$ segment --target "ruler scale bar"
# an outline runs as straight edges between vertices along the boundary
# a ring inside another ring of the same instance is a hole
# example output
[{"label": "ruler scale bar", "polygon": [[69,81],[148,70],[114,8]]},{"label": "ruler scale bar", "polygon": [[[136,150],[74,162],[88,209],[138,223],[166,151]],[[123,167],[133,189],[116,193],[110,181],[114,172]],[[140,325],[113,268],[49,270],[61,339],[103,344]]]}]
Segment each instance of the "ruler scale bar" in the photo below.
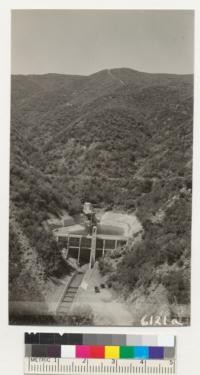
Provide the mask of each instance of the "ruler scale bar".
[{"label": "ruler scale bar", "polygon": [[25,346],[24,375],[127,375],[176,375],[176,341],[174,336],[168,335],[128,335],[94,334],[58,334],[44,333],[34,334],[25,334]]},{"label": "ruler scale bar", "polygon": [[119,375],[132,374],[140,374],[147,375],[152,374],[165,375],[169,374],[176,375],[175,366],[175,360],[143,360],[145,361],[137,360],[98,360],[68,359],[57,359],[35,358],[25,357],[25,375],[41,375],[45,374],[52,375],[75,375],[79,374],[90,375],[115,374]]}]

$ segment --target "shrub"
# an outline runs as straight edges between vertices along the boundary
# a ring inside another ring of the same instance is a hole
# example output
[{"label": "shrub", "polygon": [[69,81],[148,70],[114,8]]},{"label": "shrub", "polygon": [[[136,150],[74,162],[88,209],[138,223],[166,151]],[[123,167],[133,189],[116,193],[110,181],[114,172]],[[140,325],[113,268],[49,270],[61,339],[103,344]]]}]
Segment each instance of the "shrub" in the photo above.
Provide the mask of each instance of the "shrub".
[{"label": "shrub", "polygon": [[94,315],[91,307],[87,305],[83,305],[76,305],[70,313],[69,320],[69,325],[82,326],[90,325],[94,325]]},{"label": "shrub", "polygon": [[99,269],[102,276],[103,276],[111,272],[113,268],[111,263],[109,259],[105,257],[104,258],[100,258],[98,261]]},{"label": "shrub", "polygon": [[168,292],[168,296],[170,303],[187,304],[190,302],[190,285],[189,283],[190,277],[187,273],[185,276],[182,270],[175,270],[177,271],[172,271],[168,273],[169,274],[163,276],[162,281],[163,285],[167,288]]}]

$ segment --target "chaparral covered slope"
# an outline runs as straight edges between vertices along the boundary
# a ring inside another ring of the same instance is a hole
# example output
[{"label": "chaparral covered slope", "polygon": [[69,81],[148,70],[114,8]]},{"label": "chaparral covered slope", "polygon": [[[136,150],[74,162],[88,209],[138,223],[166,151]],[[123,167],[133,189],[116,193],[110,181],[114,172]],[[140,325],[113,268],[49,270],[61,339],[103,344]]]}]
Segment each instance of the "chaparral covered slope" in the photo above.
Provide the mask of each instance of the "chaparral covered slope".
[{"label": "chaparral covered slope", "polygon": [[[10,198],[15,211],[10,210],[11,219],[14,211],[15,219],[37,255],[38,261],[42,266],[41,279],[44,286],[45,279],[63,271],[62,261],[59,257],[56,244],[50,231],[45,230],[44,222],[51,214],[59,216],[64,208],[71,214],[80,213],[82,201],[90,201],[100,207],[125,211],[134,211],[141,221],[144,228],[143,239],[137,246],[133,244],[122,257],[118,270],[113,270],[111,277],[115,280],[113,287],[121,286],[130,294],[142,285],[147,296],[153,284],[165,288],[169,303],[189,304],[190,296],[190,240],[192,165],[193,84],[193,75],[150,74],[123,68],[102,71],[89,76],[72,76],[55,74],[22,76],[12,76],[11,171]],[[10,296],[17,295],[22,283],[20,270],[23,259],[20,241],[12,226],[10,245]],[[31,283],[37,291],[42,283]]]}]

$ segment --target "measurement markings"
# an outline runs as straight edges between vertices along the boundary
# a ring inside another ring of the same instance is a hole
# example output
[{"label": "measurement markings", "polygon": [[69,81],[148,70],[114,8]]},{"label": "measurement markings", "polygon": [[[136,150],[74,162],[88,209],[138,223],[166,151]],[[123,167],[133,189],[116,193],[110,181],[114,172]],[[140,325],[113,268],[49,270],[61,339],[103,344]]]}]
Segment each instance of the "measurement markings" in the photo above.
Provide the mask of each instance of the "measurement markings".
[{"label": "measurement markings", "polygon": [[88,360],[60,358],[54,358],[48,359],[48,363],[44,360],[42,363],[41,358],[35,359],[34,357],[34,361],[35,362],[31,361],[31,357],[26,359],[25,366],[25,373],[34,375],[38,374],[40,375],[44,374],[49,375],[76,375],[80,374],[89,375],[99,374],[106,375],[114,374],[125,375],[175,375],[175,361],[169,361],[165,360],[157,361],[148,361],[126,360],[128,361],[120,360],[97,360],[99,359]]}]

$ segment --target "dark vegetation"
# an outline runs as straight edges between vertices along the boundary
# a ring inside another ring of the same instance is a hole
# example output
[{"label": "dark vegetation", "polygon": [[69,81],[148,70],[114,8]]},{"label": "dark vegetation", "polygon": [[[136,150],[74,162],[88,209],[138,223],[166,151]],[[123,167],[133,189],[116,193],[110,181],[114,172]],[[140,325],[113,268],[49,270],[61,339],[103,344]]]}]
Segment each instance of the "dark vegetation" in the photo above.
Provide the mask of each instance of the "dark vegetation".
[{"label": "dark vegetation", "polygon": [[[131,247],[118,265],[117,270],[110,278],[126,286],[130,291],[137,287],[143,286],[148,294],[148,288],[152,282],[162,283],[167,289],[170,302],[173,303],[186,304],[190,302],[190,287],[189,283],[190,277],[190,266],[189,262],[190,256],[190,238],[188,232],[188,228],[190,228],[191,213],[190,210],[190,202],[184,202],[183,197],[179,202],[168,210],[162,224],[152,224],[151,222],[145,223],[145,234],[142,242]],[[168,265],[163,273],[156,275],[156,269],[165,263]]]},{"label": "dark vegetation", "polygon": [[[193,80],[192,76],[167,75],[142,73],[129,69],[115,69],[110,72],[105,70],[87,77],[56,75],[52,74],[41,76],[12,76],[11,170],[10,183],[10,196],[18,223],[35,249],[44,267],[44,277],[58,273],[62,263],[52,234],[44,228],[44,221],[52,214],[59,216],[62,209],[67,209],[71,214],[80,213],[82,201],[88,200],[100,207],[109,208],[114,207],[136,212],[144,227],[143,241],[138,245],[131,247],[123,257],[113,278],[130,290],[143,284],[148,292],[148,287],[155,278],[155,271],[166,262],[169,270],[156,280],[167,288],[170,302],[188,303],[190,298],[190,239],[192,168]],[[14,233],[10,232],[10,285],[11,295],[18,293],[16,280],[21,277],[17,267],[19,250]]]}]

